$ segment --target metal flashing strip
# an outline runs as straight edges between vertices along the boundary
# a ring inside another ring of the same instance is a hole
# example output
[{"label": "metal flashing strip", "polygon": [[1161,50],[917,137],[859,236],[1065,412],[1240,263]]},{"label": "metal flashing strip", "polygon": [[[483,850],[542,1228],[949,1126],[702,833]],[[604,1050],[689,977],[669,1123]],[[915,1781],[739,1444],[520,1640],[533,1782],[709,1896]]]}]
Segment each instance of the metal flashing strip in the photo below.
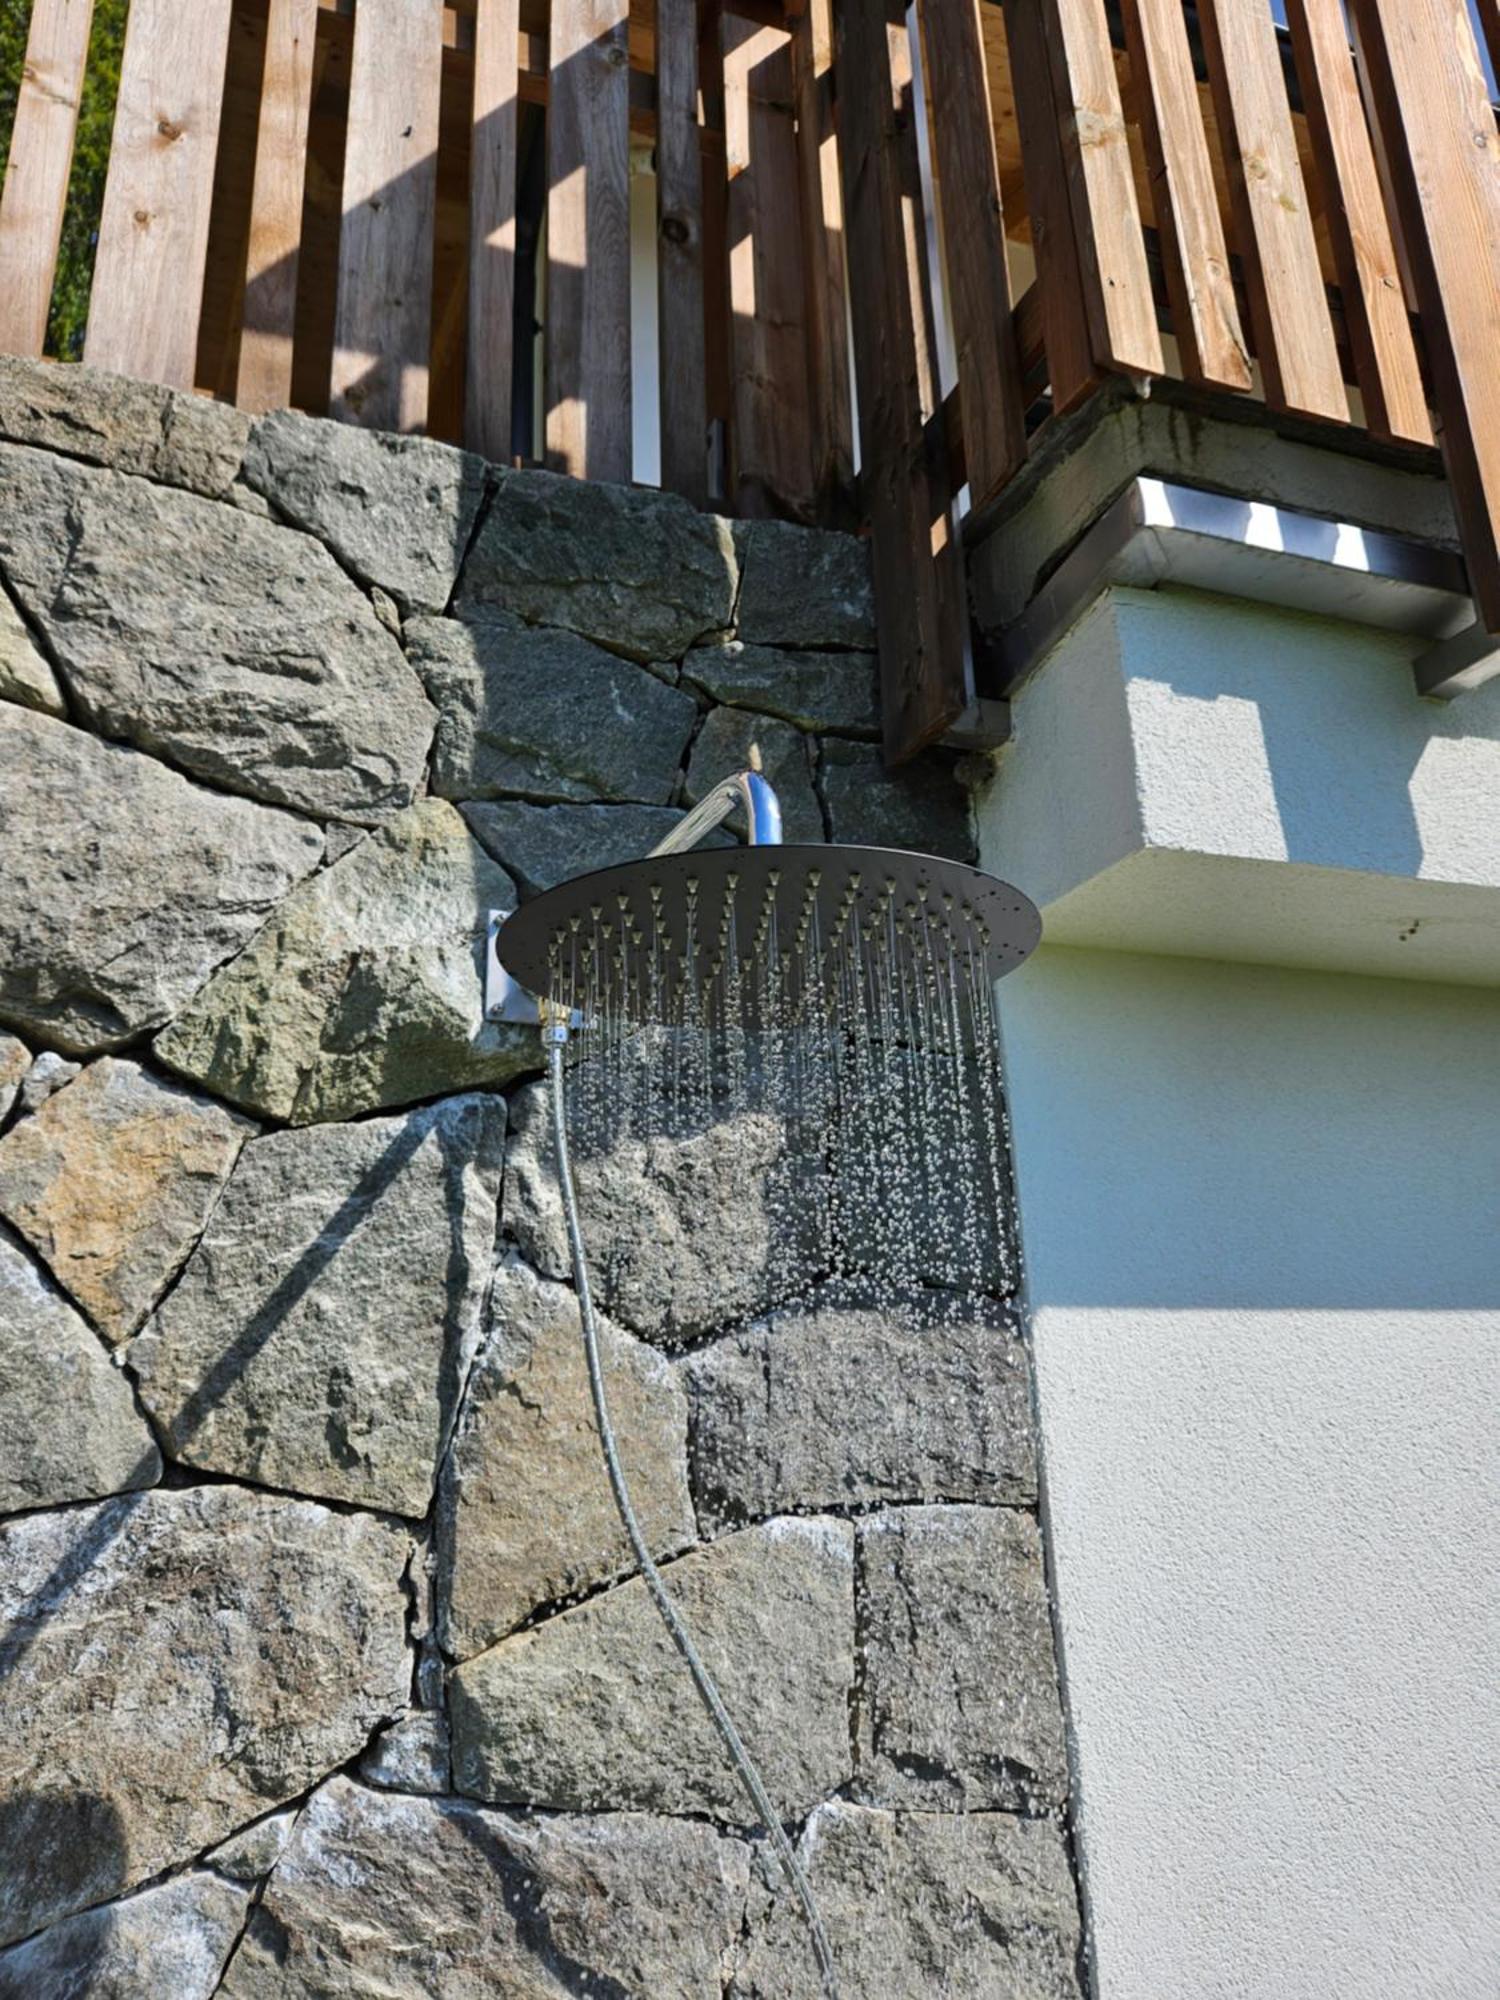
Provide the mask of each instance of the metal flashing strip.
[{"label": "metal flashing strip", "polygon": [[1170,583],[1430,638],[1436,643],[1413,664],[1419,694],[1446,699],[1500,674],[1500,641],[1476,625],[1464,563],[1453,551],[1391,534],[1142,475],[1132,480],[1052,574],[1020,617],[989,642],[986,651],[997,678],[994,694],[1010,696],[1098,595],[1113,583],[1149,589]]}]

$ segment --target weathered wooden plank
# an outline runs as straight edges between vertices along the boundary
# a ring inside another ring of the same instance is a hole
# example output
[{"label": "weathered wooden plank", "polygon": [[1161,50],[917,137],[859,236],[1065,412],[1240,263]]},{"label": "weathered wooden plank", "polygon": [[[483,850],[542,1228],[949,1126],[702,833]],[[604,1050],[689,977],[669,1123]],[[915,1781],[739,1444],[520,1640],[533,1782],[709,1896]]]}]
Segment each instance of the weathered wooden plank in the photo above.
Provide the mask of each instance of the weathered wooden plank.
[{"label": "weathered wooden plank", "polygon": [[1263,0],[1200,0],[1199,17],[1214,103],[1228,169],[1256,355],[1269,402],[1302,415],[1348,422],[1348,403],[1319,261],[1308,193],[1302,173],[1274,23]]},{"label": "weathered wooden plank", "polygon": [[552,468],[585,477],[626,483],[632,472],[630,312],[628,0],[553,0],[549,70],[545,455]]},{"label": "weathered wooden plank", "polygon": [[1003,216],[977,0],[926,0],[921,14],[930,74],[934,145],[959,384],[965,459],[973,504],[979,505],[1007,482],[1026,456],[1024,408],[1005,247]]},{"label": "weathered wooden plank", "polygon": [[1104,0],[1031,0],[1041,14],[1052,72],[1054,102],[1060,117],[1064,162],[1094,355],[1099,365],[1146,377],[1161,373],[1164,367],[1125,121]]},{"label": "weathered wooden plank", "polygon": [[1132,70],[1138,84],[1142,134],[1152,181],[1168,292],[1185,375],[1190,379],[1244,392],[1252,386],[1251,367],[1235,297],[1229,257],[1181,0],[1125,0],[1124,13]]},{"label": "weathered wooden plank", "polygon": [[1434,439],[1393,236],[1363,106],[1341,0],[1287,0],[1287,10],[1309,129],[1323,185],[1324,210],[1339,276],[1347,331],[1368,429],[1380,436],[1430,445]]},{"label": "weathered wooden plank", "polygon": [[185,388],[193,386],[230,17],[230,0],[198,0],[189,8],[168,0],[134,0],[129,16],[85,340],[85,361],[107,370]]},{"label": "weathered wooden plank", "polygon": [[899,171],[903,233],[902,253],[912,305],[920,411],[925,422],[941,403],[940,369],[933,307],[927,221],[920,153],[916,91],[918,82],[904,0],[886,0],[888,57],[891,80],[896,162]]},{"label": "weathered wooden plank", "polygon": [[1060,117],[1054,96],[1044,19],[1036,0],[1004,0],[1004,18],[1019,132],[1032,242],[1037,263],[1037,286],[1048,375],[1055,413],[1061,414],[1081,404],[1092,393],[1099,379],[1084,296],[1084,278],[1072,221]]},{"label": "weathered wooden plank", "polygon": [[1500,142],[1464,0],[1352,0],[1359,47],[1383,137],[1433,373],[1443,447],[1478,612],[1489,631],[1500,632],[1500,332]]},{"label": "weathered wooden plank", "polygon": [[656,0],[658,349],[662,485],[702,507],[708,498],[708,428],[705,331],[702,136],[698,115],[698,13],[696,0]]},{"label": "weathered wooden plank", "polygon": [[239,408],[260,412],[288,406],[292,399],[292,365],[308,133],[311,108],[318,0],[269,0],[265,57],[256,150],[244,307],[235,395]]},{"label": "weathered wooden plank", "polygon": [[61,237],[94,0],[34,0],[0,204],[0,351],[32,355],[42,354]]},{"label": "weathered wooden plank", "polygon": [[[905,261],[903,135],[897,121],[884,0],[843,0],[838,15],[839,112],[851,310],[862,456],[861,486],[870,518],[879,633],[886,761],[902,763],[942,735],[967,705],[960,559],[945,485],[935,479],[924,431],[911,280]],[[959,590],[943,587],[940,567],[958,580]]]},{"label": "weathered wooden plank", "polygon": [[728,223],[735,510],[742,515],[812,516],[814,500],[801,227],[788,33],[726,14],[722,23]]},{"label": "weathered wooden plank", "polygon": [[492,460],[505,463],[511,455],[516,227],[517,140],[519,105],[519,0],[479,0],[475,21],[470,208],[468,323],[464,432],[467,445]]},{"label": "weathered wooden plank", "polygon": [[441,88],[442,0],[383,0],[379,6],[360,5],[355,14],[330,406],[332,415],[380,429],[420,432],[427,420],[432,312],[433,241]]},{"label": "weathered wooden plank", "polygon": [[834,110],[833,29],[831,0],[808,0],[793,20],[791,53],[797,125],[810,381],[810,444],[819,519],[843,520],[851,503],[853,482],[852,417],[849,370],[843,205]]}]

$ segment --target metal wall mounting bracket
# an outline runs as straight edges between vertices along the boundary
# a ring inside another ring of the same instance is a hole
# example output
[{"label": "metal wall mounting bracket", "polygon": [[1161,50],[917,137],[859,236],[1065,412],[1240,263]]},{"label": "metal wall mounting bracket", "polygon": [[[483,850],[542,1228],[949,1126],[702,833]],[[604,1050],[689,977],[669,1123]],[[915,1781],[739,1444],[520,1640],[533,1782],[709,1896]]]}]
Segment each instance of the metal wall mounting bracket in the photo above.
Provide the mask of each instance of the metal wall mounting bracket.
[{"label": "metal wall mounting bracket", "polygon": [[498,940],[502,927],[514,912],[492,908],[488,913],[485,948],[483,1001],[485,1021],[527,1026],[541,1026],[541,1014],[538,1000],[505,969],[498,956]]}]

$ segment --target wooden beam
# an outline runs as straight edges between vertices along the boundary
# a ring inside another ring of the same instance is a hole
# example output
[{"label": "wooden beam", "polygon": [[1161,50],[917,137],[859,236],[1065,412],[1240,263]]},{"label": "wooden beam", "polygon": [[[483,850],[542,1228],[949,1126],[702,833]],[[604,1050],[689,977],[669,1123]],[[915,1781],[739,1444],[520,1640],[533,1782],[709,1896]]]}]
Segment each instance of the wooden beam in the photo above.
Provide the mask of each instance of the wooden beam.
[{"label": "wooden beam", "polygon": [[468,326],[464,427],[465,443],[492,461],[506,463],[511,456],[519,81],[519,0],[480,0],[475,23],[472,148],[470,166]]},{"label": "wooden beam", "polygon": [[926,0],[921,12],[930,75],[933,134],[962,416],[963,443],[973,505],[979,505],[1002,487],[1026,458],[1025,411],[1013,322],[1001,200],[987,79],[976,0]]},{"label": "wooden beam", "polygon": [[1124,13],[1132,73],[1138,81],[1141,129],[1152,182],[1168,292],[1184,372],[1188,379],[1237,391],[1249,391],[1253,376],[1238,310],[1185,17],[1179,0],[1125,0]]},{"label": "wooden beam", "polygon": [[420,432],[427,421],[432,313],[433,240],[441,85],[441,0],[386,0],[378,7],[360,5],[355,14],[330,410],[334,416],[382,429]]},{"label": "wooden beam", "polygon": [[244,299],[235,399],[240,408],[259,413],[291,404],[299,260],[318,7],[317,0],[269,0]]},{"label": "wooden beam", "polygon": [[830,0],[808,0],[793,21],[791,52],[797,126],[809,361],[811,451],[819,520],[843,522],[853,502],[852,404],[850,388],[844,218],[834,103],[833,25]]},{"label": "wooden beam", "polygon": [[599,480],[628,482],[632,472],[630,305],[628,0],[553,0],[549,70],[545,458],[553,469]]},{"label": "wooden beam", "polygon": [[708,422],[706,376],[702,131],[698,119],[698,13],[696,0],[656,0],[658,342],[662,485],[703,507],[708,499]]},{"label": "wooden beam", "polygon": [[1347,423],[1349,407],[1326,298],[1307,188],[1303,178],[1277,35],[1269,10],[1257,0],[1199,0],[1198,13],[1218,122],[1228,168],[1257,358],[1269,403],[1301,415]]},{"label": "wooden beam", "polygon": [[198,0],[187,9],[168,0],[134,0],[128,20],[84,350],[89,365],[186,389],[193,386],[230,21],[230,0]]},{"label": "wooden beam", "polygon": [[1308,125],[1323,184],[1324,211],[1339,275],[1347,330],[1367,428],[1377,436],[1431,446],[1434,437],[1394,241],[1363,106],[1341,0],[1285,0]]},{"label": "wooden beam", "polygon": [[1479,616],[1489,631],[1500,634],[1500,327],[1500,142],[1464,0],[1352,0],[1359,48],[1384,142],[1434,377],[1443,448]]},{"label": "wooden beam", "polygon": [[63,224],[93,12],[93,0],[34,0],[0,204],[0,352],[40,356],[43,350]]}]

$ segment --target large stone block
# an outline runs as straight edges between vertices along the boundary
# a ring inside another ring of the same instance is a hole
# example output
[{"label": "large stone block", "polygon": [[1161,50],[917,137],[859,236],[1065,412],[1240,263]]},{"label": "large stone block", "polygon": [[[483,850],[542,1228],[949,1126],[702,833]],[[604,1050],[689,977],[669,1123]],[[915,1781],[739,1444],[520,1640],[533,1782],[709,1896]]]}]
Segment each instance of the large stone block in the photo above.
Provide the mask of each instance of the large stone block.
[{"label": "large stone block", "polygon": [[603,2000],[721,2000],[731,1948],[741,1922],[749,1876],[748,1849],[704,1826],[620,1815],[589,1821],[523,1818],[480,1810],[468,1804],[373,1793],[338,1777],[312,1797],[221,1988],[225,2000],[354,2000],[378,1994],[385,2000],[561,2000],[568,1994]]},{"label": "large stone block", "polygon": [[435,718],[396,641],[379,622],[368,600],[316,540],[247,513],[117,473],[84,469],[30,449],[0,445],[0,571],[45,643],[77,712],[104,735],[127,739],[219,787],[322,817],[376,824],[409,803],[422,776]]},{"label": "large stone block", "polygon": [[249,1142],[184,1276],[130,1349],[143,1399],[180,1461],[278,1487],[419,1517],[430,1505],[439,1457],[478,1336],[480,1307],[489,1275],[505,1125],[505,1103],[499,1096],[469,1096],[395,1117],[274,1134]]},{"label": "large stone block", "polygon": [[0,356],[0,438],[188,489],[213,499],[227,497],[239,473],[251,419],[231,406],[196,395],[78,365],[62,365],[15,356]]},{"label": "large stone block", "polygon": [[[671,1347],[728,1326],[799,1294],[818,1268],[823,1229],[810,1185],[821,1165],[806,1150],[810,1138],[768,1114],[726,1114],[685,1136],[653,1136],[603,1146],[577,1145],[572,1158],[590,1263],[599,1302],[615,1320],[648,1339]],[[539,1083],[514,1098],[503,1210],[503,1227],[530,1263],[550,1277],[567,1278],[571,1267],[551,1141],[547,1092]]]},{"label": "large stone block", "polygon": [[135,1331],[190,1252],[254,1124],[226,1107],[158,1078],[133,1061],[103,1056],[0,1141],[0,1213],[35,1246],[56,1277],[111,1343]]},{"label": "large stone block", "polygon": [[859,1772],[856,1795],[870,1804],[908,1809],[1045,1811],[1067,1798],[1068,1780],[1063,1725],[1039,1529],[1032,1515],[1002,1508],[920,1507],[895,1511],[860,1523],[860,1634],[864,1673],[859,1703]]},{"label": "large stone block", "polygon": [[683,678],[714,700],[783,719],[805,730],[837,732],[877,740],[881,726],[877,661],[872,653],[792,651],[732,640],[717,646],[692,650],[683,663]]},{"label": "large stone block", "polygon": [[0,584],[0,699],[57,716],[66,714],[66,702],[53,670],[38,650],[4,587]]},{"label": "large stone block", "polygon": [[934,1500],[1026,1502],[1035,1499],[1036,1477],[1026,1356],[1013,1322],[1003,1311],[919,1293],[864,1303],[829,1290],[805,1308],[790,1310],[721,1340],[683,1363],[691,1404],[691,1464],[700,1521],[711,1532],[796,1508],[859,1506]]},{"label": "large stone block", "polygon": [[156,1053],[175,1070],[246,1109],[297,1123],[334,1119],[510,1078],[540,1061],[535,1031],[484,1020],[483,949],[489,907],[515,907],[515,885],[475,842],[452,805],[429,798],[356,846],[289,898],[247,951],[212,982],[156,1044]]},{"label": "large stone block", "polygon": [[[485,1801],[583,1811],[611,1809],[707,1814],[730,1823],[749,1824],[755,1816],[642,1580],[638,1577],[495,1646],[457,1670],[451,1683],[456,1788]],[[797,1818],[850,1780],[849,1699],[854,1680],[853,1535],[847,1522],[816,1518],[776,1520],[682,1557],[662,1571],[780,1812]]]},{"label": "large stone block", "polygon": [[98,1497],[155,1484],[162,1462],[152,1435],[137,1410],[127,1379],[111,1364],[95,1335],[12,1241],[0,1233],[0,1514]]},{"label": "large stone block", "polygon": [[[800,1851],[825,1920],[843,1994],[878,2000],[1083,2000],[1077,1901],[1062,1833],[1054,1822],[988,1814],[939,1816],[877,1813],[836,1801],[818,1810],[804,1832]],[[783,1886],[771,1897],[752,1886],[747,1939],[725,2000],[821,2000],[822,1991],[799,1906]]]},{"label": "large stone block", "polygon": [[888,773],[878,751],[832,737],[824,742],[821,780],[835,841],[930,853],[972,864],[977,856],[967,796],[956,779],[951,760],[936,752]]},{"label": "large stone block", "polygon": [[730,525],[698,512],[676,496],[537,472],[505,473],[460,581],[460,608],[497,607],[539,624],[563,627],[637,660],[676,660],[698,641],[730,628],[738,583],[738,567]]},{"label": "large stone block", "polygon": [[814,749],[806,734],[787,723],[743,709],[724,707],[713,709],[694,743],[684,793],[690,805],[704,797],[717,783],[750,766],[752,745],[760,752],[764,774],[778,795],[783,817],[783,838],[789,842],[822,843],[826,838],[822,810],[814,781]]},{"label": "large stone block", "polygon": [[28,1516],[0,1528],[0,1657],[7,1719],[0,1741],[0,1942],[9,1942],[182,1863],[351,1758],[381,1721],[400,1711],[410,1688],[402,1575],[409,1552],[407,1537],[368,1517],[333,1514],[317,1504],[218,1485],[138,1495],[63,1512]]},{"label": "large stone block", "polygon": [[[536,1609],[627,1573],[635,1564],[611,1494],[596,1431],[575,1294],[511,1257],[496,1272],[489,1310],[490,1336],[472,1376],[454,1445],[445,1464],[440,1514],[443,1554],[443,1642],[448,1652],[465,1659],[510,1631]],[[686,1399],[672,1367],[659,1353],[601,1319],[600,1343],[612,1414],[638,1515],[654,1555],[675,1554],[697,1538],[686,1472]]]},{"label": "large stone block", "polygon": [[249,1892],[206,1872],[193,1872],[120,1901],[67,1918],[23,1944],[0,1953],[0,2000],[147,2000],[212,2000],[229,1956],[240,1935],[249,1906]]},{"label": "large stone block", "polygon": [[483,497],[487,472],[482,458],[431,439],[377,432],[289,411],[277,411],[257,419],[244,454],[244,480],[286,518],[326,542],[343,566],[365,583],[381,587],[407,611],[442,611],[448,603]]},{"label": "large stone block", "polygon": [[[589,803],[540,806],[514,801],[497,801],[463,805],[462,812],[475,837],[515,880],[523,897],[535,896],[560,883],[595,870],[622,864],[644,857],[680,823],[683,813],[673,808],[640,805]],[[706,845],[727,844],[727,835],[711,836]]]},{"label": "large stone block", "polygon": [[406,633],[410,654],[439,713],[432,786],[441,795],[459,800],[511,796],[538,802],[603,799],[665,803],[675,786],[698,711],[692,697],[641,667],[571,633],[532,626],[504,612],[489,611],[461,618],[414,620]]},{"label": "large stone block", "polygon": [[734,530],[742,577],[736,622],[740,636],[748,642],[806,648],[849,648],[873,651],[877,638],[869,542],[849,535],[811,530],[765,519],[737,523]]},{"label": "large stone block", "polygon": [[315,866],[324,848],[321,834],[304,820],[204,790],[138,753],[26,710],[0,704],[0,762],[6,774],[0,793],[0,1019],[78,1053],[107,1048],[169,1020],[223,961],[241,948],[287,892]]}]

